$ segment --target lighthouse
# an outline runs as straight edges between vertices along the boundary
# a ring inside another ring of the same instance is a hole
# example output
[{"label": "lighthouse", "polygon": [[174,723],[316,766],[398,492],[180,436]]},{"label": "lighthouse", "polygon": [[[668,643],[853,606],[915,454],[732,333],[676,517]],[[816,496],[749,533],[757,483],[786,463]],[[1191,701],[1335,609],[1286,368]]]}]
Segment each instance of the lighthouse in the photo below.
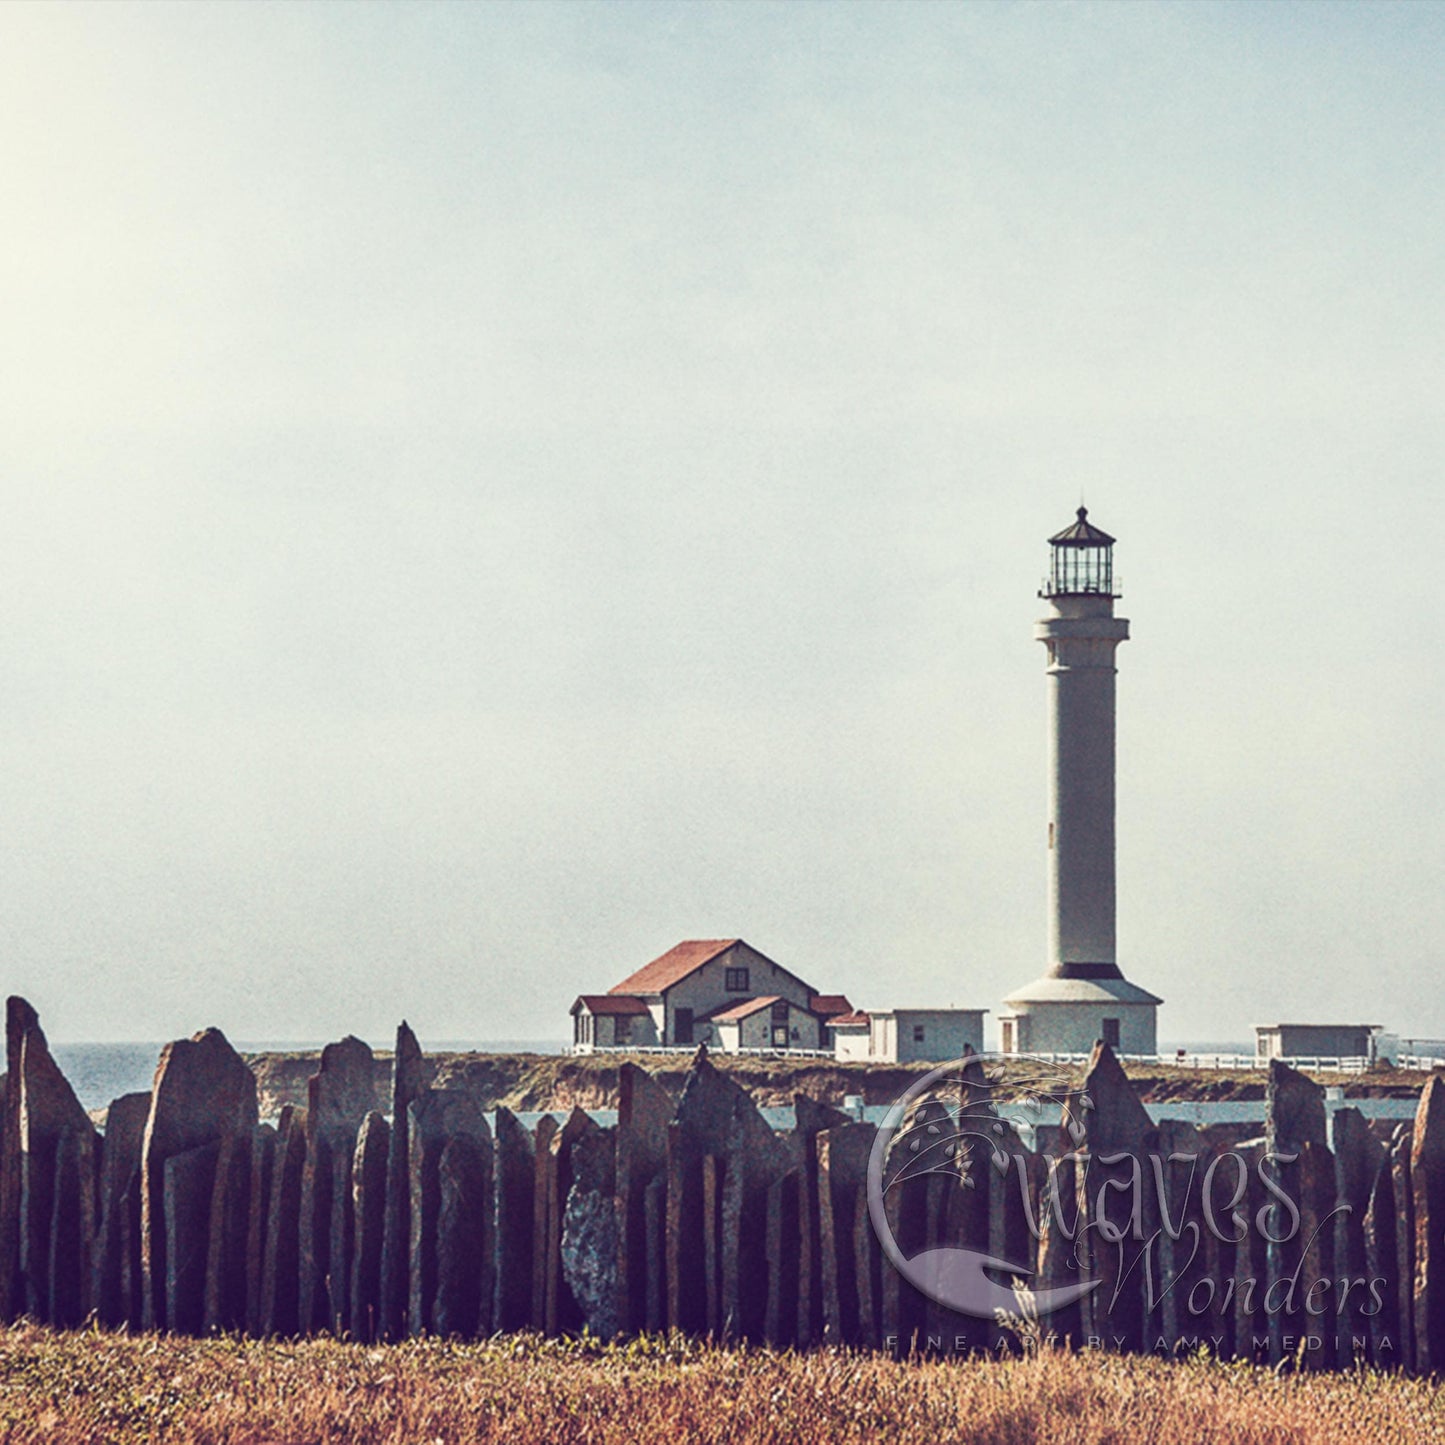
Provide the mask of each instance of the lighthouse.
[{"label": "lighthouse", "polygon": [[1073,523],[1050,538],[1050,570],[1039,595],[1048,604],[1048,614],[1035,625],[1035,637],[1046,646],[1048,683],[1047,966],[1043,976],[1008,995],[1000,1014],[1001,1046],[1005,1053],[1085,1053],[1100,1039],[1121,1053],[1153,1055],[1157,1050],[1156,1010],[1162,999],[1125,979],[1117,961],[1115,859],[1115,735],[1116,649],[1129,635],[1128,621],[1113,614],[1119,592],[1113,566],[1114,538],[1089,521],[1086,507],[1080,506]]}]

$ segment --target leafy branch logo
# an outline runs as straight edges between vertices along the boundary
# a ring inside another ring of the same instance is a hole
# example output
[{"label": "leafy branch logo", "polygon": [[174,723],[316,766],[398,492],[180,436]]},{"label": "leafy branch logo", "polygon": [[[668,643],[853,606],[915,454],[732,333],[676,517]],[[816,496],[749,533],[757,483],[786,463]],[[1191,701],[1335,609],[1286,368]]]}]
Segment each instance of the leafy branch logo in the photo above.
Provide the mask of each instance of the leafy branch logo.
[{"label": "leafy branch logo", "polygon": [[[897,1213],[907,1184],[942,1174],[956,1184],[975,1189],[987,1168],[1005,1179],[1014,1167],[1019,1133],[1032,1132],[1046,1104],[1060,1106],[1065,1127],[1076,1148],[1085,1140],[1084,1114],[1094,1106],[1088,1094],[1072,1086],[1067,1075],[1042,1061],[1012,1055],[1009,1061],[1026,1069],[1010,1077],[999,1058],[975,1054],[935,1069],[914,1083],[890,1108],[874,1142],[867,1182],[870,1219],[886,1256],[903,1277],[931,1299],[962,1313],[992,1320],[1001,1309],[1014,1314],[1022,1306],[1037,1317],[1075,1301],[1098,1286],[1095,1280],[1037,1292],[1020,1283],[1034,1272],[1032,1264],[1007,1261],[964,1246],[936,1246],[907,1257],[899,1245],[890,1220],[890,1201]],[[986,1269],[1011,1277],[1009,1286],[989,1278]]]},{"label": "leafy branch logo", "polygon": [[[1384,1322],[1391,1281],[1365,1251],[1335,1251],[1334,1236],[1358,1206],[1341,1198],[1327,1209],[1316,1188],[1329,1189],[1335,1166],[1304,1150],[1283,1151],[1270,1142],[1235,1149],[1168,1147],[1151,1128],[1105,1147],[1086,1123],[1095,1100],[1044,1061],[1010,1056],[1006,1073],[997,1056],[970,1056],[921,1076],[888,1110],[868,1160],[867,1199],[871,1222],[888,1262],[917,1290],[948,1309],[983,1319],[1018,1316],[1031,1323],[1102,1288],[1086,1315],[1093,1330],[1122,1303],[1121,1329],[1154,1319],[1172,1295],[1171,1335],[1179,1321],[1196,1321],[1225,1332],[1202,1337],[1218,1343],[1232,1325],[1247,1332],[1254,1351],[1273,1348],[1271,1339],[1302,1338],[1307,1349],[1393,1350]],[[1031,1288],[1032,1260],[1044,1244],[1063,1272],[1083,1275],[1046,1288]],[[1000,1252],[1016,1250],[1030,1258],[1014,1260],[939,1239],[989,1238]],[[1036,1135],[1034,1126],[1058,1118],[1063,1130]],[[1216,1247],[1234,1261],[1219,1271]],[[1155,1348],[1173,1348],[1162,1328]],[[1302,1322],[1306,1332],[1283,1336]]]}]

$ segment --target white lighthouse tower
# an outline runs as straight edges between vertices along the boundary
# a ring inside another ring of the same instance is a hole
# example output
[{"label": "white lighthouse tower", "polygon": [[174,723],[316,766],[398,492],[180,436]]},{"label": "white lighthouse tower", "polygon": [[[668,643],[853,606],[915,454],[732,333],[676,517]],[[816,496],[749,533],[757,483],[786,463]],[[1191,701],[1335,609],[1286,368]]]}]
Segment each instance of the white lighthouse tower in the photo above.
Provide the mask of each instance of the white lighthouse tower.
[{"label": "white lighthouse tower", "polygon": [[1082,1053],[1101,1038],[1122,1053],[1154,1054],[1157,1049],[1156,1011],[1161,999],[1125,979],[1117,964],[1115,914],[1115,650],[1129,635],[1127,619],[1114,617],[1113,537],[1093,525],[1081,505],[1074,524],[1050,538],[1052,568],[1039,595],[1049,602],[1049,615],[1036,624],[1035,635],[1047,648],[1050,698],[1048,860],[1048,968],[1042,977],[1009,995],[1000,1016],[1003,1052]]}]

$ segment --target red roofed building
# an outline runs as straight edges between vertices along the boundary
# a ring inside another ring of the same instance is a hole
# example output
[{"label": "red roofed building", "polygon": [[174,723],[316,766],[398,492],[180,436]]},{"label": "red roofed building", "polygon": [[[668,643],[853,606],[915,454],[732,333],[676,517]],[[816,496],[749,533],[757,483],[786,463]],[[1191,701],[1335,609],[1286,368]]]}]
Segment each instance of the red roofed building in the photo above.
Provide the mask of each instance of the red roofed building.
[{"label": "red roofed building", "polygon": [[841,1061],[869,1061],[871,1056],[871,1022],[867,1012],[857,1011],[830,1017],[826,1022],[826,1029],[833,1042],[835,1056]]},{"label": "red roofed building", "polygon": [[571,1009],[575,1044],[596,1047],[643,1047],[657,1043],[650,1010],[642,998],[622,995],[584,995],[578,997]]},{"label": "red roofed building", "polygon": [[737,1052],[744,1049],[782,1049],[817,1048],[825,1045],[810,1042],[815,1037],[821,1037],[821,1020],[818,1014],[792,1000],[776,995],[769,995],[736,1004],[712,1016],[711,1021],[719,1044],[725,1052]]},{"label": "red roofed building", "polygon": [[728,1051],[749,1047],[822,1050],[830,1046],[824,1023],[829,1016],[852,1008],[842,996],[821,995],[803,980],[740,939],[685,940],[619,982],[605,995],[581,995],[572,1007],[574,1050],[616,1047],[693,1047],[701,1042]]}]

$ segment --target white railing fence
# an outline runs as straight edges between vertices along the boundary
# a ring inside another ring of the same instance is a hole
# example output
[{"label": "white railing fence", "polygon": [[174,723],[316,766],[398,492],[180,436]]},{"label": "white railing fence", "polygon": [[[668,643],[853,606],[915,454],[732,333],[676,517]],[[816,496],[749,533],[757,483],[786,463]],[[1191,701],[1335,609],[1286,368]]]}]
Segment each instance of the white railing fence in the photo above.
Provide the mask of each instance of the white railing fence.
[{"label": "white railing fence", "polygon": [[[1118,1054],[1119,1059],[1125,1063],[1198,1070],[1264,1071],[1270,1060],[1252,1054],[1196,1053],[1178,1052],[1162,1054]],[[1363,1073],[1370,1068],[1370,1060],[1363,1056],[1293,1056],[1280,1060],[1291,1067],[1305,1071]],[[1048,1062],[1063,1064],[1086,1064],[1090,1056],[1086,1053],[1052,1053],[1031,1051],[1027,1056]]]},{"label": "white railing fence", "polygon": [[[1180,1052],[1160,1054],[1119,1054],[1122,1062],[1153,1067],[1174,1067],[1187,1070],[1264,1071],[1270,1061],[1253,1054],[1194,1053]],[[1362,1073],[1369,1071],[1372,1062],[1363,1056],[1291,1056],[1280,1061],[1305,1072]],[[694,1052],[697,1044],[646,1045],[612,1044],[605,1045],[575,1044],[567,1050],[571,1055],[601,1054],[688,1055]],[[714,1051],[760,1057],[833,1060],[840,1062],[871,1062],[867,1060],[839,1060],[831,1050],[792,1048],[750,1048],[723,1050],[713,1046]],[[1030,1052],[1026,1057],[1050,1063],[1069,1065],[1087,1065],[1089,1053]],[[1426,1070],[1445,1066],[1445,1058],[1401,1054],[1394,1062],[1397,1068]]]}]

